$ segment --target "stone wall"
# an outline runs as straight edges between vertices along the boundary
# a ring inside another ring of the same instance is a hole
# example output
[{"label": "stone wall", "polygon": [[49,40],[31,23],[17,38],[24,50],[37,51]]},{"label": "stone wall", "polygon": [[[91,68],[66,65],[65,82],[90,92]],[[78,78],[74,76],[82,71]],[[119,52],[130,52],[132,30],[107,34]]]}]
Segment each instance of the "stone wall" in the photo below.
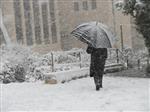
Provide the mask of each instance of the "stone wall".
[{"label": "stone wall", "polygon": [[[5,24],[9,34],[13,42],[16,42],[25,46],[30,46],[35,51],[44,53],[53,50],[68,50],[72,48],[86,48],[86,44],[82,43],[79,41],[71,37],[70,32],[78,25],[85,22],[94,21],[98,21],[103,23],[109,26],[111,30],[115,32],[118,39],[118,48],[121,48],[121,31],[120,26],[122,26],[122,30],[123,46],[124,48],[128,47],[133,48],[139,48],[143,47],[143,40],[139,39],[141,38],[136,39],[137,34],[131,25],[131,21],[130,16],[125,16],[120,12],[113,10],[113,4],[112,0],[43,0],[6,0],[1,2],[1,4],[5,21]],[[142,43],[140,46],[139,43]]]},{"label": "stone wall", "polygon": [[[113,5],[112,0],[107,0],[103,1],[97,0],[96,1],[97,6],[96,9],[92,9],[92,7],[91,0],[87,0],[88,5],[88,9],[86,10],[83,9],[83,3],[85,0],[80,0],[75,0],[74,2],[69,0],[65,0],[65,2],[58,0],[59,13],[60,25],[60,29],[62,34],[61,43],[62,41],[62,46],[64,49],[68,48],[69,45],[70,49],[72,47],[77,47],[81,48],[87,46],[76,40],[71,38],[69,33],[73,30],[74,27],[84,22],[94,21],[98,21],[103,23],[107,25],[111,28],[112,31],[116,32],[116,35],[119,41],[118,42],[118,48],[121,48],[121,32],[120,27],[122,24],[122,27],[124,47],[128,47],[132,48],[132,41],[131,30],[130,17],[128,16],[124,16],[122,13],[115,10],[113,10]],[[74,3],[77,2],[79,6],[79,10],[77,11],[74,10]],[[63,36],[66,35],[66,37]]]},{"label": "stone wall", "polygon": [[[38,51],[39,49],[43,49],[38,52],[47,52],[53,50],[60,50],[61,48],[60,39],[59,28],[57,32],[57,27],[56,27],[58,23],[57,22],[58,20],[51,17],[52,16],[55,14],[55,8],[52,12],[52,8],[50,6],[51,4],[54,8],[55,5],[56,4],[51,2],[52,0],[8,0],[4,0],[6,1],[1,1],[1,3],[4,19],[5,20],[4,23],[13,42],[16,43],[26,46],[30,46],[32,48],[33,46],[33,50]],[[55,30],[55,35],[53,32],[52,34],[52,30],[54,32]]]}]

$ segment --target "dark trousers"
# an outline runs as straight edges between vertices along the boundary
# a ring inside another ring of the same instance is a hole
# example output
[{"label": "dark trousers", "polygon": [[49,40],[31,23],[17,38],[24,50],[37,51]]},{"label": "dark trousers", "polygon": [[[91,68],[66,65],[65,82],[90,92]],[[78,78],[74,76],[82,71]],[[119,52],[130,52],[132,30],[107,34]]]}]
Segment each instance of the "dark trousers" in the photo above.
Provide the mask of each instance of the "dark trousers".
[{"label": "dark trousers", "polygon": [[93,75],[95,84],[97,87],[97,85],[102,87],[103,74],[104,74],[105,63],[106,59],[102,59],[104,60],[101,60],[99,65],[95,67],[94,74]]}]

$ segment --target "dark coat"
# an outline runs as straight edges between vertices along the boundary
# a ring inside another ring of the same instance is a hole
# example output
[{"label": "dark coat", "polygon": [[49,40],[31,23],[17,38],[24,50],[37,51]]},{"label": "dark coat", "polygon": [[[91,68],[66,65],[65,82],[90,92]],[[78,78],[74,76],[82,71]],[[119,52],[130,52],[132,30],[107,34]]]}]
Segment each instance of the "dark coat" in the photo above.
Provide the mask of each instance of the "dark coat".
[{"label": "dark coat", "polygon": [[99,76],[102,77],[104,72],[105,62],[107,58],[107,48],[95,48],[88,46],[87,51],[85,51],[89,54],[91,54],[91,58],[90,71],[90,75],[91,77],[95,76]]}]

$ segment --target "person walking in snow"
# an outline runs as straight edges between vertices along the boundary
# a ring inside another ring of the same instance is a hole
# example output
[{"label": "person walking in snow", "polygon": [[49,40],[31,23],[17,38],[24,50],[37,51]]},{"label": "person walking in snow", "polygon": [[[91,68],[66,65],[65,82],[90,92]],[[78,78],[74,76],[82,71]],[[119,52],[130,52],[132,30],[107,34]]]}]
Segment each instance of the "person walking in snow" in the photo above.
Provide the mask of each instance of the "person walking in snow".
[{"label": "person walking in snow", "polygon": [[89,46],[88,45],[86,52],[89,54],[91,54],[91,58],[90,71],[90,77],[94,77],[94,80],[96,87],[97,92],[101,87],[102,89],[102,81],[104,72],[105,64],[107,57],[108,53],[107,55],[107,48],[96,48]]},{"label": "person walking in snow", "polygon": [[98,90],[103,87],[102,86],[103,73],[104,73],[105,62],[107,58],[107,48],[112,48],[116,46],[117,39],[115,33],[112,32],[110,28],[106,25],[97,21],[88,21],[90,22],[83,23],[77,26],[71,33],[72,36],[70,37],[74,37],[82,42],[87,44],[89,45],[87,49],[87,53],[90,54],[91,54],[91,61],[90,70],[90,74],[91,78],[93,75],[95,83],[96,87],[96,90]]}]

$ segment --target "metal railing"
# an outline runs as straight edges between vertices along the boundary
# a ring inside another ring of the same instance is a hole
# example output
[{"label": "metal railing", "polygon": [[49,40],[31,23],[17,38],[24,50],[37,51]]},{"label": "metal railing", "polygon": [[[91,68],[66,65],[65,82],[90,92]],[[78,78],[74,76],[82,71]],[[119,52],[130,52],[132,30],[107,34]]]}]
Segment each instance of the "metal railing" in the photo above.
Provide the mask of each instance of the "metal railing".
[{"label": "metal railing", "polygon": [[[78,50],[74,51],[57,52],[51,53],[51,61],[52,59],[51,66],[52,72],[54,72],[58,70],[63,69],[69,70],[71,69],[82,68],[89,67],[90,63],[90,55],[85,52],[87,51],[83,50]],[[108,52],[108,58],[106,62],[106,66],[116,64],[121,64],[127,67],[127,57],[123,55],[123,53],[118,49],[109,49]]]}]

